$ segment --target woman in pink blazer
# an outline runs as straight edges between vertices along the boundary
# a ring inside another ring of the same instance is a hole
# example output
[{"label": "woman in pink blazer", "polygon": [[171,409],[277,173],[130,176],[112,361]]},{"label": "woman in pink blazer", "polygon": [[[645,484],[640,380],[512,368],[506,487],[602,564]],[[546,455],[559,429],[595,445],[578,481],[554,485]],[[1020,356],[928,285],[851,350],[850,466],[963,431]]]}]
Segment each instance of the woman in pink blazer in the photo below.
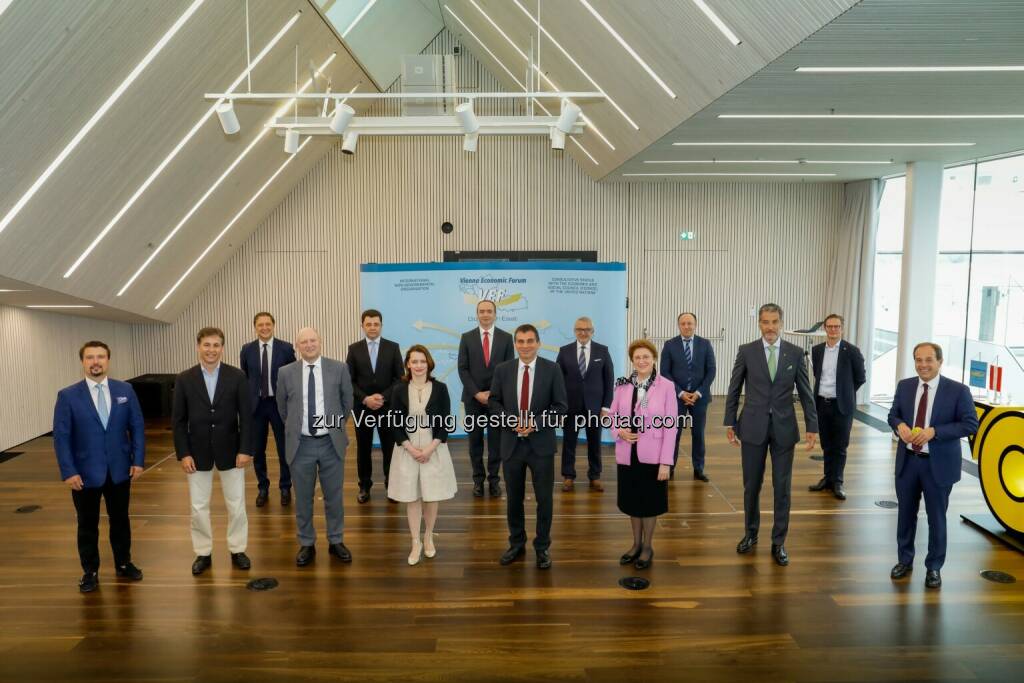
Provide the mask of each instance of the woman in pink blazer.
[{"label": "woman in pink blazer", "polygon": [[633,563],[638,570],[650,567],[653,556],[652,540],[657,517],[668,510],[668,480],[674,457],[677,413],[677,403],[673,381],[657,375],[656,370],[657,349],[647,339],[639,339],[629,344],[628,353],[634,369],[630,375],[617,380],[610,412],[615,445],[618,476],[617,497],[619,510],[630,516],[634,539],[633,547],[619,559],[621,565]]}]

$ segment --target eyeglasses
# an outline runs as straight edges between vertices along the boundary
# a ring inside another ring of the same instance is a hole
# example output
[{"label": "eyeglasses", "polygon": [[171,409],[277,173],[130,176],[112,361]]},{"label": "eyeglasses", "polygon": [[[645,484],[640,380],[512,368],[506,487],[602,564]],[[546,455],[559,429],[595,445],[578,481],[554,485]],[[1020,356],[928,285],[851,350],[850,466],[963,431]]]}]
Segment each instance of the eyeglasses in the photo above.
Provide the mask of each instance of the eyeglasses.
[{"label": "eyeglasses", "polygon": [[574,328],[574,331],[578,333],[584,332],[593,332],[594,328],[590,327],[586,328],[582,328],[576,327],[578,328]]}]

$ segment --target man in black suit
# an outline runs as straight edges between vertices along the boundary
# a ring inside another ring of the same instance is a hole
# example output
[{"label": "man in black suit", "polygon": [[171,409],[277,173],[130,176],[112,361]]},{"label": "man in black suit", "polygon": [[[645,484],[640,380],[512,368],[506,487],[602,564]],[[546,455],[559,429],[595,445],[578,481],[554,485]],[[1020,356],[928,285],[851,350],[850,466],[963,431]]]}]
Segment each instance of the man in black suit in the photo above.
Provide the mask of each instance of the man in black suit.
[{"label": "man in black suit", "polygon": [[291,503],[291,475],[285,456],[285,435],[284,424],[278,410],[275,398],[278,373],[279,368],[295,361],[295,352],[291,343],[274,337],[276,321],[270,312],[260,312],[255,315],[253,323],[257,338],[241,347],[240,366],[248,379],[250,405],[253,413],[253,464],[258,483],[257,508],[265,506],[268,500],[270,483],[267,471],[266,447],[269,429],[273,429],[279,465],[279,485],[282,507]]},{"label": "man in black suit", "polygon": [[211,566],[212,536],[210,509],[214,466],[218,473],[229,517],[227,537],[232,563],[237,569],[248,570],[252,565],[246,554],[248,527],[245,505],[244,469],[251,461],[252,415],[246,376],[241,370],[223,363],[224,334],[219,328],[205,327],[197,333],[197,351],[200,363],[177,375],[174,389],[173,430],[176,455],[188,477],[191,506],[191,535],[196,557],[192,566],[192,575],[199,575]]},{"label": "man in black suit", "polygon": [[836,499],[845,500],[846,496],[843,486],[843,476],[856,402],[855,394],[866,380],[865,363],[863,355],[857,347],[842,339],[844,318],[837,314],[830,314],[824,322],[827,341],[813,346],[811,353],[813,370],[815,378],[814,393],[818,418],[821,445],[824,453],[824,475],[817,484],[809,486],[810,491],[831,490]]},{"label": "man in black suit", "polygon": [[399,344],[381,337],[382,325],[382,314],[379,310],[369,309],[361,314],[361,325],[365,334],[365,338],[349,346],[346,362],[353,387],[355,405],[354,420],[357,445],[358,503],[369,502],[372,485],[372,457],[374,428],[378,431],[381,447],[386,492],[389,477],[394,438],[392,430],[380,422],[386,413],[384,406],[389,401],[391,388],[401,377],[404,371]]},{"label": "man in black suit", "polygon": [[552,565],[549,552],[553,502],[554,456],[556,448],[556,430],[568,409],[564,379],[558,365],[537,355],[540,346],[539,333],[533,325],[525,324],[516,328],[514,342],[519,358],[501,364],[495,369],[489,397],[490,416],[501,423],[501,453],[507,489],[507,515],[510,547],[500,558],[501,565],[508,565],[525,554],[526,536],[524,503],[527,468],[531,472],[535,497],[537,501],[537,518],[534,544],[537,568],[548,569]]},{"label": "man in black suit", "polygon": [[573,490],[576,476],[575,457],[579,431],[576,421],[585,422],[588,460],[588,476],[591,491],[604,491],[600,479],[602,471],[601,452],[601,436],[602,430],[598,421],[601,415],[607,414],[611,405],[614,389],[614,368],[608,347],[593,341],[594,325],[590,317],[580,317],[575,321],[574,332],[577,341],[561,347],[556,361],[562,371],[568,399],[568,411],[563,430],[563,445],[561,465],[561,472],[563,479],[562,490],[567,493]]},{"label": "man in black suit", "polygon": [[[494,370],[497,365],[514,357],[512,336],[494,325],[496,318],[496,304],[489,300],[481,300],[475,308],[479,326],[462,334],[458,354],[458,373],[463,386],[462,399],[467,418],[475,421],[487,419],[489,409],[488,404]],[[500,431],[492,427],[486,428],[487,438],[487,460],[486,473],[484,466],[484,428],[476,426],[468,432],[470,457],[473,471],[473,496],[483,498],[485,477],[489,482],[489,494],[495,498],[501,495],[499,470],[501,461]]]},{"label": "man in black suit", "polygon": [[[786,566],[790,562],[784,544],[788,531],[792,470],[794,447],[800,440],[792,396],[795,386],[804,412],[808,450],[814,447],[817,431],[817,418],[803,351],[794,344],[781,340],[782,308],[771,302],[760,307],[757,318],[762,337],[739,347],[727,394],[724,422],[729,442],[737,446],[742,445],[741,455],[744,489],[745,534],[735,549],[741,554],[750,552],[757,542],[760,519],[759,501],[768,452],[771,451],[774,498],[774,522],[772,532],[772,555],[777,565]],[[743,409],[738,415],[740,398],[745,389]]]}]

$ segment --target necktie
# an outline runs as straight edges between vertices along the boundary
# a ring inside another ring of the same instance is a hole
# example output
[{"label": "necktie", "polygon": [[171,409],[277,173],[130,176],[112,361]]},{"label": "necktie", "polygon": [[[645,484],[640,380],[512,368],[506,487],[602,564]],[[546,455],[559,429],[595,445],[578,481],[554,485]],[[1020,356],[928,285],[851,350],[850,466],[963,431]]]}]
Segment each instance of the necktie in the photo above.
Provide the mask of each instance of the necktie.
[{"label": "necktie", "polygon": [[97,395],[97,410],[102,424],[105,430],[107,428],[109,417],[109,411],[105,394],[102,385],[96,385]]},{"label": "necktie", "polygon": [[[924,384],[922,394],[918,405],[914,423],[914,427],[924,429],[926,420],[928,399],[928,384]],[[918,453],[922,450],[920,446],[912,446],[913,451]]]},{"label": "necktie", "polygon": [[266,398],[270,396],[270,375],[268,357],[268,343],[263,343],[261,362],[260,379],[260,398]]},{"label": "necktie", "polygon": [[580,352],[578,361],[578,365],[581,376],[585,376],[587,366],[586,359],[586,345],[580,347]]},{"label": "necktie", "polygon": [[777,365],[776,354],[776,349],[774,345],[770,345],[768,349],[769,353],[768,362],[769,373],[771,381],[774,381],[776,374]]},{"label": "necktie", "polygon": [[490,360],[490,347],[489,334],[486,330],[483,333],[483,354],[484,362],[485,366],[489,366]]},{"label": "necktie", "polygon": [[316,383],[314,371],[315,365],[308,365],[309,371],[309,375],[307,383],[307,410],[308,430],[311,436],[316,436],[315,420],[316,408],[317,404],[316,399]]},{"label": "necktie", "polygon": [[530,399],[530,376],[529,367],[528,365],[524,367],[520,400],[520,410],[523,412],[528,412]]},{"label": "necktie", "polygon": [[688,371],[687,390],[691,390],[691,381],[693,370],[691,343],[691,339],[684,339],[684,356]]},{"label": "necktie", "polygon": [[377,347],[378,343],[377,341],[370,341],[370,353],[371,369],[375,372],[376,368],[378,351]]}]

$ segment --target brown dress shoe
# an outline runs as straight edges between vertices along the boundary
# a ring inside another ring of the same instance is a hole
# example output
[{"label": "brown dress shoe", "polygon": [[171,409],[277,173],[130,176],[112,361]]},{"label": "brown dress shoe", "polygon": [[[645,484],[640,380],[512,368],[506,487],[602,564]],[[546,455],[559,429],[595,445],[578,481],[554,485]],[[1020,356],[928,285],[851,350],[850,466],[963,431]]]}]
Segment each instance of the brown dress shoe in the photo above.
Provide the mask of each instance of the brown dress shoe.
[{"label": "brown dress shoe", "polygon": [[590,483],[590,487],[591,491],[598,492],[604,492],[604,487],[600,480],[592,480]]},{"label": "brown dress shoe", "polygon": [[562,492],[572,492],[574,489],[574,479],[564,478],[562,486]]}]

